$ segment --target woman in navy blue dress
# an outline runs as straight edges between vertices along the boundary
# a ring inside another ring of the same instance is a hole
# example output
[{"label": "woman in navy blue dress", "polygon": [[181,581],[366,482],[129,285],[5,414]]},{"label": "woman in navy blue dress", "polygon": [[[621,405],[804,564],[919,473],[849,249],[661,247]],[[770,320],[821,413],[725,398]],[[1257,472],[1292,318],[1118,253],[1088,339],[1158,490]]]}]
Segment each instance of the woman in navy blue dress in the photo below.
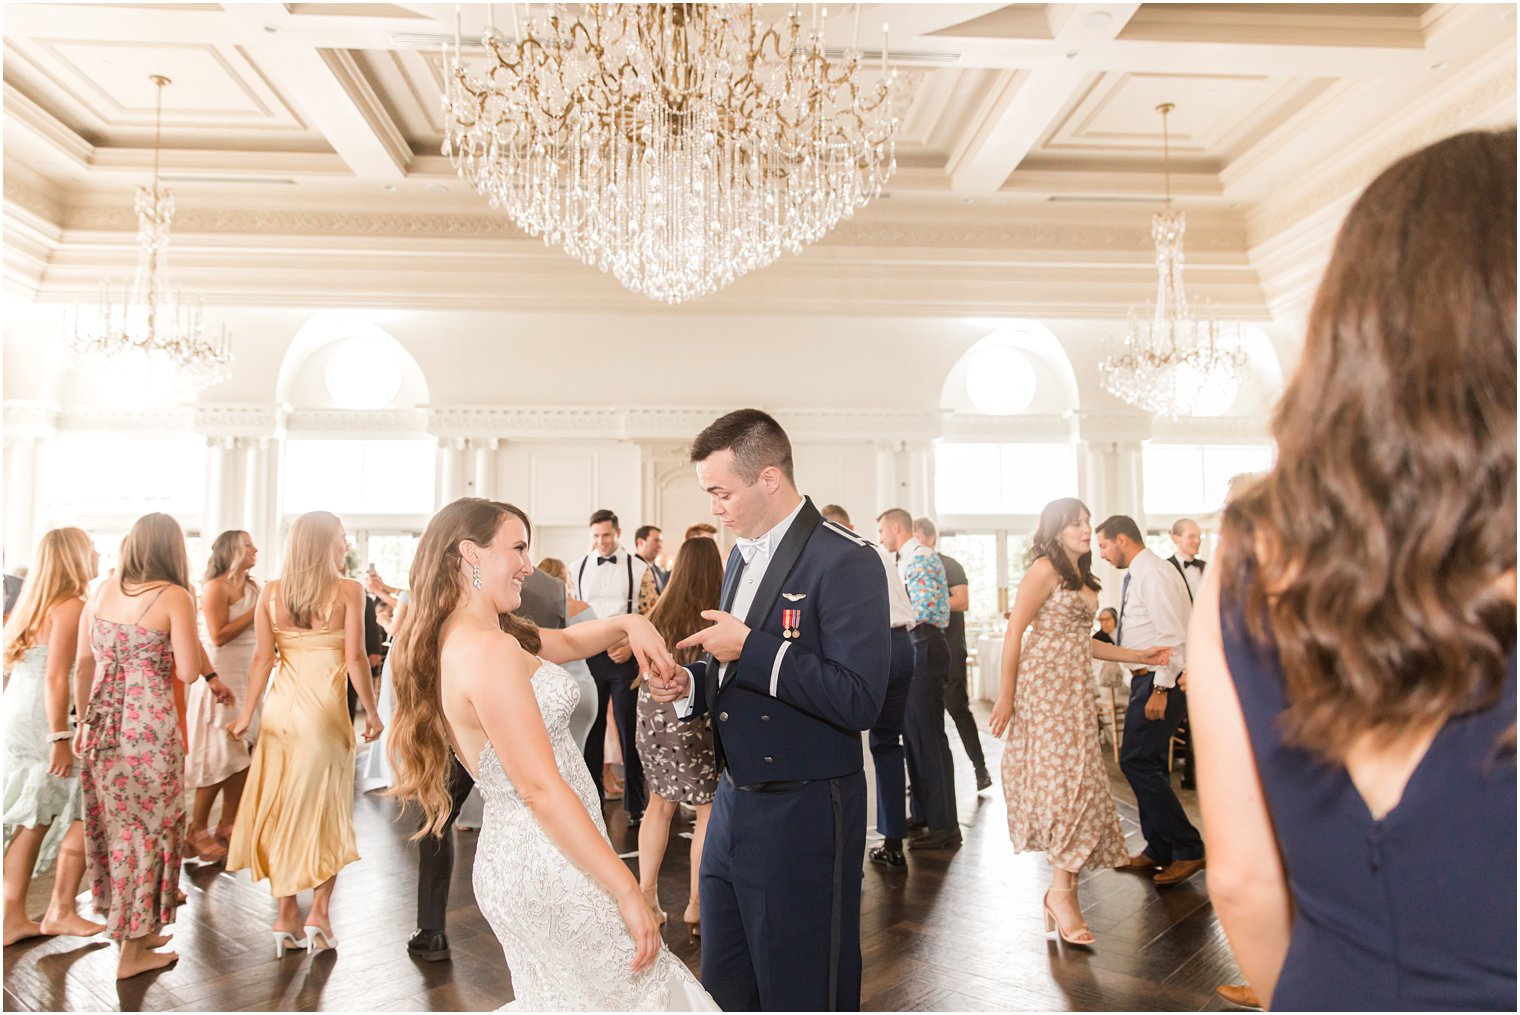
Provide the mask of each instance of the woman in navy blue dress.
[{"label": "woman in navy blue dress", "polygon": [[1516,287],[1516,131],[1450,137],[1393,165],[1368,188],[1347,217],[1312,312],[1300,367],[1272,423],[1280,457],[1272,472],[1239,485],[1225,512],[1220,552],[1197,599],[1189,645],[1189,704],[1199,756],[1200,796],[1210,841],[1209,889],[1243,972],[1271,1008],[1315,1010],[1516,1009]]}]

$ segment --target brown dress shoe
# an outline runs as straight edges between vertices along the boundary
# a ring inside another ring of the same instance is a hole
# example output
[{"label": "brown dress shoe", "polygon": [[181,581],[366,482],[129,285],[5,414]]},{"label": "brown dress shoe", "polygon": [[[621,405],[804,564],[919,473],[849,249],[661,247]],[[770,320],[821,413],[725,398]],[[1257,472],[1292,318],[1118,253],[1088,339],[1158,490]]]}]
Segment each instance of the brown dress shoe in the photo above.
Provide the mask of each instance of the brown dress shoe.
[{"label": "brown dress shoe", "polygon": [[1195,860],[1175,860],[1153,878],[1154,882],[1159,885],[1173,885],[1181,883],[1205,868],[1205,861],[1202,857]]},{"label": "brown dress shoe", "polygon": [[1261,1002],[1248,983],[1238,985],[1223,985],[1216,988],[1216,992],[1220,998],[1230,1004],[1245,1008],[1260,1010],[1262,1007]]},{"label": "brown dress shoe", "polygon": [[1151,858],[1148,854],[1142,852],[1129,858],[1125,863],[1118,866],[1116,870],[1130,871],[1153,872],[1161,869],[1163,865]]}]

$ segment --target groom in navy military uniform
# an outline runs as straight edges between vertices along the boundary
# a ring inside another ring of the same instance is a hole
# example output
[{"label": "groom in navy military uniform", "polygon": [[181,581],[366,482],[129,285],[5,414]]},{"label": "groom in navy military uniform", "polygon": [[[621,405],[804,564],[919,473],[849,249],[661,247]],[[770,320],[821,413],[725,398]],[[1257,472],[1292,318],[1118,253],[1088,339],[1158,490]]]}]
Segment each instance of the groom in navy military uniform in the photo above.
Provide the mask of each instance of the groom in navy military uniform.
[{"label": "groom in navy military uniform", "polygon": [[650,684],[656,699],[675,702],[684,719],[711,712],[720,779],[700,868],[703,984],[724,1010],[858,1010],[861,979],[859,918],[867,807],[860,732],[871,728],[882,709],[890,667],[890,626],[886,578],[879,556],[866,540],[822,518],[794,484],[790,441],[778,423],[764,412],[746,408],[721,417],[697,436],[691,451],[699,482],[711,498],[712,512],[740,538],[728,559],[720,610],[703,612],[713,624],[680,644],[704,649],[706,662],[682,669],[670,684]]}]

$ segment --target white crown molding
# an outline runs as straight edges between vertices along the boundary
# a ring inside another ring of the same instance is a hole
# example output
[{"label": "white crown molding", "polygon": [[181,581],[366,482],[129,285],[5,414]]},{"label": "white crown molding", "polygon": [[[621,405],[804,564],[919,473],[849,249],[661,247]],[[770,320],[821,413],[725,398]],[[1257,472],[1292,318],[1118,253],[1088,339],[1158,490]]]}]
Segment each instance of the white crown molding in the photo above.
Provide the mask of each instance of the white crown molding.
[{"label": "white crown molding", "polygon": [[[428,406],[428,433],[443,440],[490,438],[521,441],[579,439],[666,441],[682,447],[729,408],[709,407],[475,406]],[[881,408],[783,409],[770,410],[795,442],[837,441],[922,440],[939,436],[942,428],[942,413]]]},{"label": "white crown molding", "polygon": [[388,410],[290,409],[286,408],[279,413],[285,437],[339,437],[354,438],[383,437],[423,437],[428,435],[426,413],[421,410]]},{"label": "white crown molding", "polygon": [[280,408],[272,404],[215,403],[194,405],[193,427],[196,433],[215,439],[266,438],[278,436],[284,426]]},{"label": "white crown molding", "polygon": [[942,437],[947,440],[960,441],[995,442],[1038,440],[1056,442],[1069,441],[1074,435],[1074,425],[1068,417],[1056,415],[1039,415],[1035,414],[1000,416],[953,412],[945,416]]}]

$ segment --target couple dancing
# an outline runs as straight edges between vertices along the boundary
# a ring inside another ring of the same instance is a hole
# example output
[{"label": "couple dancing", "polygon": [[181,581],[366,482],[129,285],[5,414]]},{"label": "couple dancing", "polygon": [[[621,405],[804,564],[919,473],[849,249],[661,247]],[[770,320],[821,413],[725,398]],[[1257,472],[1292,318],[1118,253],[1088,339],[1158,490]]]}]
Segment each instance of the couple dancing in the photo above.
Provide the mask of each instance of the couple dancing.
[{"label": "couple dancing", "polygon": [[[411,571],[412,608],[393,653],[397,695],[389,748],[398,779],[392,792],[420,803],[426,835],[443,828],[449,812],[450,750],[471,770],[487,803],[472,877],[477,901],[502,944],[513,981],[516,1008],[544,1010],[848,1010],[858,1008],[861,972],[859,917],[866,806],[860,734],[874,723],[884,700],[890,644],[886,579],[876,552],[855,534],[826,522],[794,486],[790,441],[773,418],[756,410],[739,410],[717,420],[695,439],[690,457],[716,516],[739,537],[726,568],[721,610],[703,614],[714,623],[673,648],[701,648],[704,662],[678,667],[667,644],[641,616],[624,616],[543,632],[514,616],[530,565],[528,518],[511,505],[479,499],[456,500],[430,520]],[[683,719],[711,714],[720,779],[700,871],[703,987],[661,943],[658,922],[633,875],[608,842],[595,787],[566,724],[580,692],[560,664],[604,651],[626,638],[657,700],[672,702]]]}]

